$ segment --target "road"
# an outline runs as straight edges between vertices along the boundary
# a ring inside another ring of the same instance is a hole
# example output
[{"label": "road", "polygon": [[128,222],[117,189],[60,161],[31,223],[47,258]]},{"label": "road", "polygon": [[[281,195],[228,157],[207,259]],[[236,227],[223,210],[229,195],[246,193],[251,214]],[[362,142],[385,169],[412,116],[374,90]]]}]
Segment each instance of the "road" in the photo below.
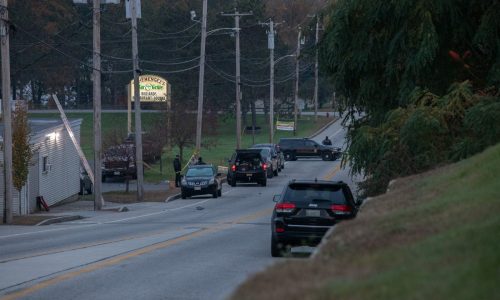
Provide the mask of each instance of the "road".
[{"label": "road", "polygon": [[[273,206],[272,195],[279,194],[288,180],[304,178],[332,179],[346,181],[354,188],[346,170],[340,170],[339,161],[330,162],[309,159],[289,162],[279,176],[268,181],[268,186],[242,185],[232,188],[225,184],[223,188],[223,197],[215,199],[202,197],[165,203],[144,203],[125,213],[104,213],[79,221],[39,227],[17,226],[0,226],[0,298],[11,299],[226,299],[236,287],[252,274],[284,258],[272,258],[270,254],[270,218]],[[345,132],[337,122],[315,138],[320,142],[327,134],[336,146],[342,146]],[[311,249],[295,249],[307,252]]]}]

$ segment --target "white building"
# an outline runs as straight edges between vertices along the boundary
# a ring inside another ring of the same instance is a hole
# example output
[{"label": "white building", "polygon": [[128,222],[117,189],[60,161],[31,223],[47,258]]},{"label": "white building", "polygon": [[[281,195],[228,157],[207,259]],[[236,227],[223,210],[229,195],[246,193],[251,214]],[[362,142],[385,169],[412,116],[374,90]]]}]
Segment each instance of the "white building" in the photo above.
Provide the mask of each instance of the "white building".
[{"label": "white building", "polygon": [[[13,187],[13,204],[12,209],[13,215],[23,215],[31,213],[37,209],[36,200],[38,196],[42,196],[49,206],[53,205],[61,201],[74,197],[78,194],[80,187],[80,160],[77,152],[61,120],[30,120],[31,134],[31,143],[35,150],[29,170],[27,182],[20,193]],[[0,124],[0,212],[4,217],[5,201],[5,186],[3,162],[4,161],[3,148],[3,124]],[[76,139],[80,141],[80,133],[81,119],[76,120],[70,120],[70,125],[74,133]]]}]

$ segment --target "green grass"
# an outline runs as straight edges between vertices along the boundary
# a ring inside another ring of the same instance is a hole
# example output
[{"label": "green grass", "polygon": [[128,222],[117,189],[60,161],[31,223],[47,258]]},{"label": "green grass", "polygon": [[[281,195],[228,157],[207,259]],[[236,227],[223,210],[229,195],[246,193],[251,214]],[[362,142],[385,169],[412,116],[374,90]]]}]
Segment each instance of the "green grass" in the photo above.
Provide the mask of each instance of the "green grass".
[{"label": "green grass", "polygon": [[[202,148],[201,155],[206,162],[224,166],[227,166],[227,161],[231,156],[235,148],[236,141],[235,122],[234,118],[227,118],[220,116],[218,122],[217,135],[207,137],[204,142],[208,140],[213,141],[213,146],[209,148]],[[162,156],[161,167],[159,162],[152,165],[150,169],[146,167],[145,176],[145,181],[150,182],[157,182],[175,178],[172,167],[172,163],[174,156],[180,152],[175,146],[171,151],[166,149]],[[67,113],[68,119],[82,119],[81,134],[81,147],[88,160],[93,160],[93,117],[92,113]],[[116,130],[126,132],[127,122],[127,113],[102,113],[102,135],[104,140],[107,133],[112,132]],[[327,123],[330,119],[319,117],[318,122],[314,122],[313,117],[305,116],[299,120],[297,136],[308,136]],[[255,135],[255,143],[267,143],[269,135],[268,123],[264,116],[260,115],[257,118],[257,125],[262,127],[261,133]],[[142,113],[143,129],[147,132],[151,131],[154,123],[160,116],[160,114],[154,113]],[[242,137],[242,146],[247,147],[253,144],[252,134],[244,134]],[[59,114],[55,113],[48,113],[46,114],[33,114],[29,117],[38,118],[59,118]],[[279,138],[293,136],[291,132],[275,131],[275,142],[279,141]],[[193,152],[193,147],[188,147],[184,149],[184,161],[186,162]]]},{"label": "green grass", "polygon": [[[500,292],[500,190],[500,144],[476,156],[456,164],[420,175],[399,180],[389,193],[373,199],[364,206],[357,219],[340,224],[317,257],[306,261],[293,261],[280,264],[257,276],[242,286],[234,295],[234,299],[263,299],[280,298],[303,299],[498,299]],[[297,280],[299,285],[289,288]]]}]

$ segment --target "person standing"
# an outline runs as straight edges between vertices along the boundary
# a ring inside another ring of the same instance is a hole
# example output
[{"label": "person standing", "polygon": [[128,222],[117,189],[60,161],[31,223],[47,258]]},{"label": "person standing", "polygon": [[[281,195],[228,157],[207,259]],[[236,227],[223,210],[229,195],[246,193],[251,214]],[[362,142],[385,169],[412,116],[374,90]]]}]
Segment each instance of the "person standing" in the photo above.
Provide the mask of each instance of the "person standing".
[{"label": "person standing", "polygon": [[173,165],[175,173],[175,186],[178,187],[180,186],[181,182],[181,171],[182,169],[179,155],[176,155],[175,159],[173,161]]},{"label": "person standing", "polygon": [[331,146],[332,144],[331,140],[327,137],[329,136],[326,136],[324,140],[322,142],[323,145],[327,145]]},{"label": "person standing", "polygon": [[206,164],[203,160],[201,156],[198,158],[197,166],[198,165],[205,165]]}]

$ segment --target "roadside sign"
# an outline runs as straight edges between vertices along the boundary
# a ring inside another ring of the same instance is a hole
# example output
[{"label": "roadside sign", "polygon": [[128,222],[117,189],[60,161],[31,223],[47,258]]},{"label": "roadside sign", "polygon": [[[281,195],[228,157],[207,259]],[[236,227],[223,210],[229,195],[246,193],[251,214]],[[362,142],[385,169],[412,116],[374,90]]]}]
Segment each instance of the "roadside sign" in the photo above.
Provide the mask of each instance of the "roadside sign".
[{"label": "roadside sign", "polygon": [[292,121],[288,122],[282,121],[277,121],[276,124],[276,130],[287,131],[294,131],[295,123]]}]

